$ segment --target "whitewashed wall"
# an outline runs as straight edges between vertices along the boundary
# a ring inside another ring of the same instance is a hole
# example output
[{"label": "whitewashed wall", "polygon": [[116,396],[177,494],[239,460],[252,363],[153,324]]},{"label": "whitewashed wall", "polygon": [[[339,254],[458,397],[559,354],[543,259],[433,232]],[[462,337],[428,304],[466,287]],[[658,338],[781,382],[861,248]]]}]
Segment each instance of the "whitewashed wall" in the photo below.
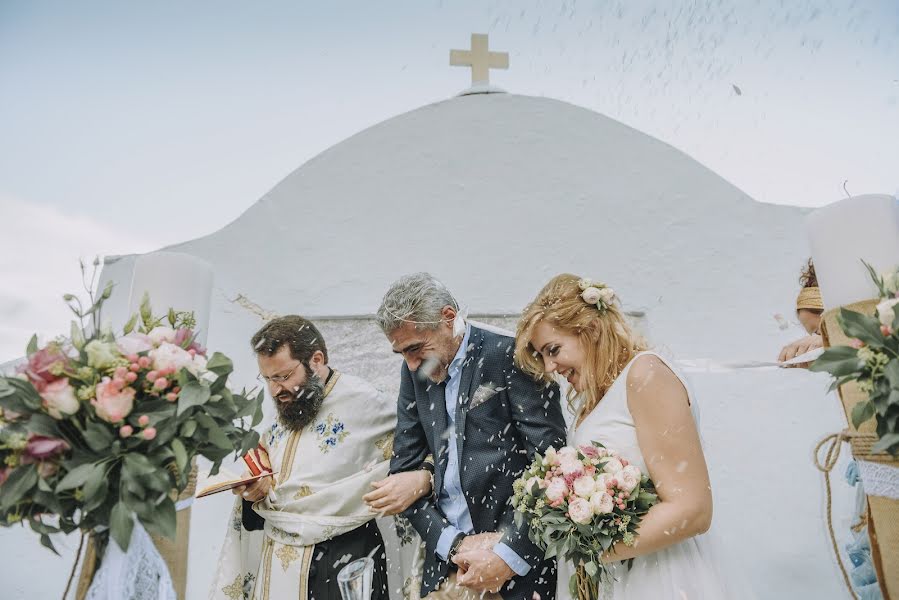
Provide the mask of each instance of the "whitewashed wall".
[{"label": "whitewashed wall", "polygon": [[[606,280],[617,289],[627,308],[645,310],[648,335],[680,358],[773,359],[784,342],[801,334],[798,327],[781,331],[773,315],[778,312],[792,321],[798,270],[809,254],[802,227],[803,209],[758,203],[695,161],[670,146],[598,114],[556,100],[498,94],[457,98],[422,108],[373,127],[332,148],[296,170],[233,223],[214,234],[169,248],[207,260],[216,271],[207,344],[235,359],[235,382],[253,384],[256,368],[247,340],[263,321],[236,299],[241,295],[269,311],[317,317],[373,314],[387,285],[402,273],[428,269],[443,280],[472,312],[515,315],[551,276],[563,270]],[[797,369],[692,375],[702,409],[702,430],[716,494],[715,531],[759,598],[843,598],[840,578],[833,563],[822,517],[823,490],[809,453],[820,436],[844,427],[839,405],[825,394],[825,379]],[[398,361],[371,322],[322,320],[322,330],[333,350],[333,365],[369,379],[387,391],[395,386]],[[0,552],[35,567],[25,572],[13,560],[0,563],[6,598],[60,597],[71,555],[56,560],[29,535],[15,531],[1,531]],[[229,498],[199,500],[193,514],[189,598],[203,598],[223,532]],[[135,257],[117,257],[106,261],[103,280],[127,281]],[[836,515],[850,515],[852,492],[837,479]],[[112,306],[109,315],[122,322],[125,308]]]}]

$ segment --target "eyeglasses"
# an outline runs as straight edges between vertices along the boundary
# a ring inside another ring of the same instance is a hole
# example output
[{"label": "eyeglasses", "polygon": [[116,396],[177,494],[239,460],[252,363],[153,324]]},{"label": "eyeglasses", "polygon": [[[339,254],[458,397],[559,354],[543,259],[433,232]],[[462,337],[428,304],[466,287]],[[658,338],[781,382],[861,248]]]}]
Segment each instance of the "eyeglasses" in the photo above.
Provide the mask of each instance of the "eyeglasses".
[{"label": "eyeglasses", "polygon": [[291,377],[298,367],[302,365],[302,362],[296,364],[286,375],[275,375],[270,377],[260,374],[257,375],[257,379],[262,382],[269,384],[274,383],[279,384],[283,383]]}]

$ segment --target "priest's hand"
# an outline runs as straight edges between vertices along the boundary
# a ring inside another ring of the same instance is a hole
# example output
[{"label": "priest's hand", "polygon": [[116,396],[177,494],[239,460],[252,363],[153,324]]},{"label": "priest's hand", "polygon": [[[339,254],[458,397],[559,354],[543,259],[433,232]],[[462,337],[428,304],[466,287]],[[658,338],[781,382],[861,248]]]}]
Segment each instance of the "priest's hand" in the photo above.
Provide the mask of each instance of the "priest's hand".
[{"label": "priest's hand", "polygon": [[[246,501],[255,502],[265,497],[271,488],[272,482],[272,476],[260,478],[248,485],[240,486],[232,489],[232,493],[236,495],[241,495]],[[242,477],[248,477],[252,475],[249,471],[245,471]]]},{"label": "priest's hand", "polygon": [[467,552],[459,552],[453,557],[453,561],[459,568],[457,583],[462,586],[478,592],[498,593],[502,586],[516,574],[502,558],[489,549],[478,549]]},{"label": "priest's hand", "polygon": [[374,490],[363,496],[363,500],[370,506],[371,510],[385,516],[395,515],[404,511],[420,498],[431,494],[431,476],[426,470],[418,470],[393,474],[384,479],[371,484]]}]

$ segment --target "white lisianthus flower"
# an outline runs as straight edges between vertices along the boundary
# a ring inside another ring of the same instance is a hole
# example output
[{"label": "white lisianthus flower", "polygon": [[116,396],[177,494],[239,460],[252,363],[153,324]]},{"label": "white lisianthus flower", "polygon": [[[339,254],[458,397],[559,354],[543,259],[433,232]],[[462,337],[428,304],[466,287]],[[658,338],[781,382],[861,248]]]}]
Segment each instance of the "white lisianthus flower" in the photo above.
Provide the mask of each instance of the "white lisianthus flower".
[{"label": "white lisianthus flower", "polygon": [[603,468],[604,471],[613,475],[617,475],[623,468],[622,463],[616,458],[612,458],[606,462]]},{"label": "white lisianthus flower", "polygon": [[594,512],[592,507],[589,501],[582,498],[577,498],[569,504],[568,511],[572,521],[579,524],[587,524],[591,522]]},{"label": "white lisianthus flower", "polygon": [[579,475],[583,473],[584,465],[580,460],[565,457],[561,459],[561,469],[563,474],[567,476],[572,475]]},{"label": "white lisianthus flower", "polygon": [[551,480],[545,492],[546,498],[551,502],[562,500],[568,492],[568,486],[563,478],[558,477]]},{"label": "white lisianthus flower", "polygon": [[573,485],[574,493],[578,496],[589,499],[595,489],[595,483],[593,477],[587,475],[583,475],[574,480]]},{"label": "white lisianthus flower", "polygon": [[163,370],[171,368],[178,372],[182,368],[194,369],[194,357],[188,352],[182,348],[172,343],[164,342],[159,347],[150,351],[148,355],[153,363],[153,368],[157,370]]},{"label": "white lisianthus flower", "polygon": [[185,366],[193,375],[198,376],[202,373],[206,371],[207,359],[206,357],[199,354],[195,354],[190,364]]},{"label": "white lisianthus flower", "polygon": [[119,354],[114,344],[102,342],[98,340],[93,340],[86,345],[84,349],[88,357],[88,365],[97,369],[105,369],[114,366],[116,362],[119,358]]},{"label": "white lisianthus flower", "polygon": [[165,342],[174,343],[176,336],[176,332],[173,328],[164,326],[157,326],[147,334],[154,346],[159,346]]},{"label": "white lisianthus flower", "polygon": [[149,336],[139,333],[134,332],[117,339],[116,343],[119,350],[124,355],[136,354],[151,350],[153,345]]},{"label": "white lisianthus flower", "polygon": [[537,476],[533,476],[526,481],[524,488],[527,493],[531,494],[535,484],[539,490],[546,487],[543,479]]},{"label": "white lisianthus flower", "polygon": [[892,324],[895,318],[895,307],[899,302],[899,298],[885,299],[877,305],[877,311],[881,325],[888,327],[892,327]]},{"label": "white lisianthus flower", "polygon": [[601,491],[593,494],[590,500],[590,504],[594,514],[599,515],[607,514],[612,512],[614,508],[614,502],[611,496],[607,492]]},{"label": "white lisianthus flower", "polygon": [[581,293],[581,297],[586,303],[591,304],[596,304],[600,301],[602,297],[601,290],[595,287],[590,287]]}]

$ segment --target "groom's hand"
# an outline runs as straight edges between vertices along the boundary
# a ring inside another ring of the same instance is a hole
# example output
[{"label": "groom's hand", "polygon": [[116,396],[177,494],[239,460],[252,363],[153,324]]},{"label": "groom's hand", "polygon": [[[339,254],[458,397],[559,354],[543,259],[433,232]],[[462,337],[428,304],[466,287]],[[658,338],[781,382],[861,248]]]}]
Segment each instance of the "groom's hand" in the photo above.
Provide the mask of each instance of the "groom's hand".
[{"label": "groom's hand", "polygon": [[498,593],[504,584],[516,574],[502,558],[489,549],[477,549],[466,552],[459,552],[453,557],[453,561],[459,568],[457,583],[462,586],[479,592]]},{"label": "groom's hand", "polygon": [[460,545],[457,553],[466,553],[478,550],[491,550],[501,540],[502,534],[497,532],[485,532],[483,533],[470,535],[466,536]]}]

